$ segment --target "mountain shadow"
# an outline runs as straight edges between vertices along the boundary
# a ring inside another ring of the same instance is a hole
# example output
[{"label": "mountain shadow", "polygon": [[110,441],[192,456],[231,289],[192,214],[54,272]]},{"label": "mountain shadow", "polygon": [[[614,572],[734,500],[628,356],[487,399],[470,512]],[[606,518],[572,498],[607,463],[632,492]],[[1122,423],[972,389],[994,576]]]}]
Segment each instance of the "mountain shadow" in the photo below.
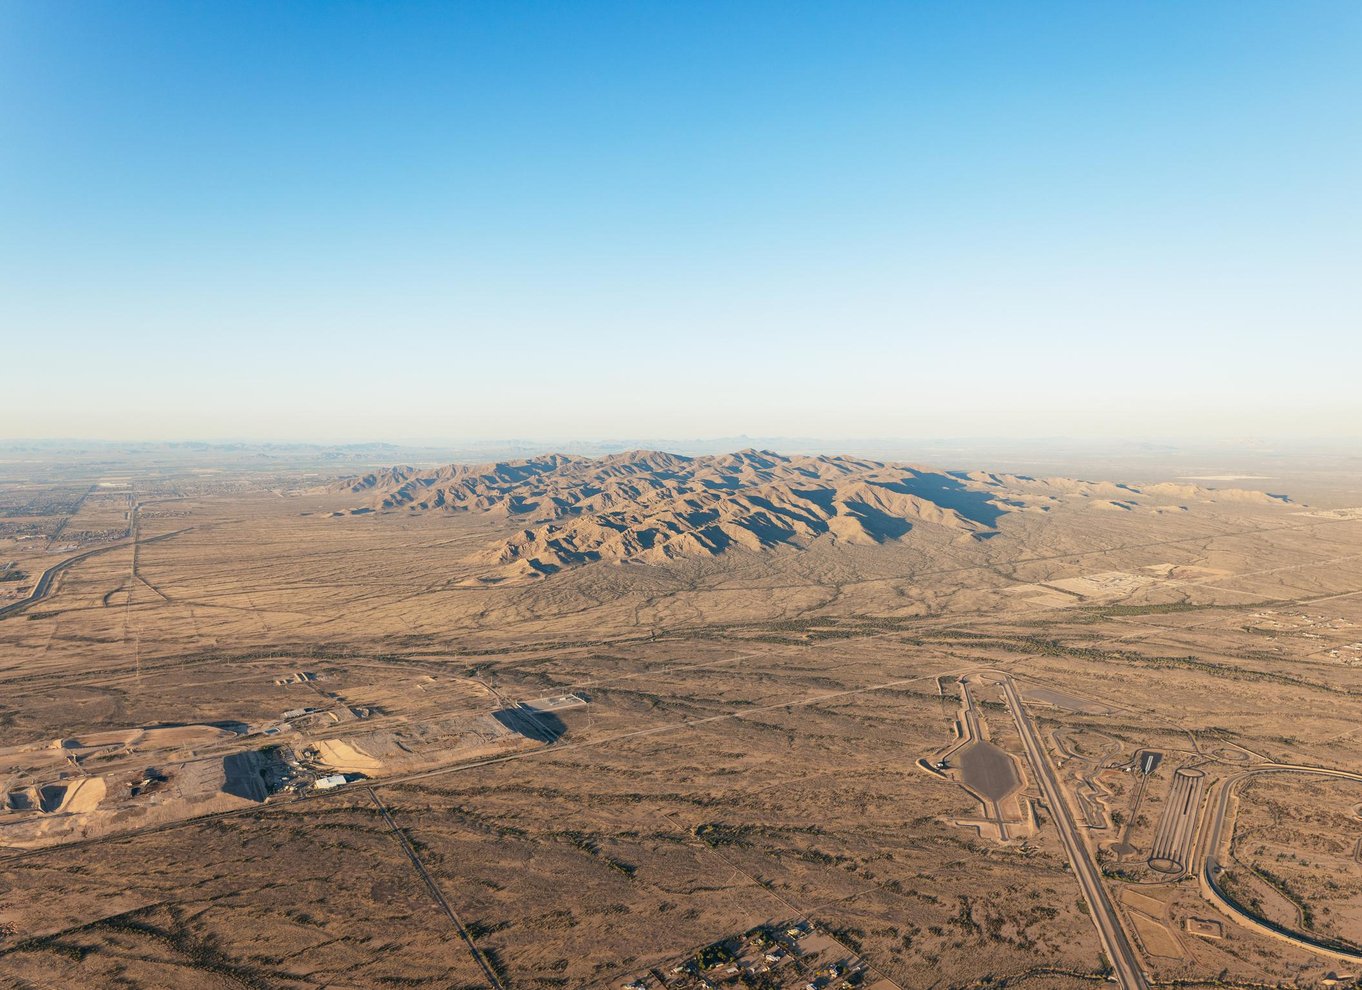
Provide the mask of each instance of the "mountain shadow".
[{"label": "mountain shadow", "polygon": [[922,473],[913,477],[894,482],[879,482],[883,487],[901,494],[913,495],[954,511],[963,518],[990,528],[996,528],[997,520],[1007,512],[995,503],[990,493],[970,490],[958,479],[945,473]]}]

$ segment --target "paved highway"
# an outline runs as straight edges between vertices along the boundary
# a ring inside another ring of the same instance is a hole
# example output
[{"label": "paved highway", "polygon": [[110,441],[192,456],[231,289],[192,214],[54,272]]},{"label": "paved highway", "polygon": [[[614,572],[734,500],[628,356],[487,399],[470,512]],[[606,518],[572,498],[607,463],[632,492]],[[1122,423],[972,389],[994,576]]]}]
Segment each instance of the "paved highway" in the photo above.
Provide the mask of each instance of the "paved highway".
[{"label": "paved highway", "polygon": [[1001,685],[1034,773],[1088,905],[1102,945],[1118,983],[1125,990],[1149,990],[1149,984],[1102,881],[1100,872],[1087,846],[1079,835],[1062,792],[1056,772],[1024,707],[1011,676],[998,672],[989,672]]},{"label": "paved highway", "polygon": [[0,617],[18,613],[46,597],[51,593],[53,583],[57,575],[65,568],[95,555],[132,545],[132,541],[124,539],[115,543],[84,552],[65,559],[51,566],[45,570],[36,583],[33,590],[28,597],[0,608]]},{"label": "paved highway", "polygon": [[1203,895],[1245,927],[1319,953],[1355,964],[1362,961],[1362,953],[1311,935],[1295,931],[1250,913],[1220,888],[1218,878],[1221,869],[1217,857],[1218,852],[1228,841],[1227,826],[1232,831],[1233,823],[1228,811],[1230,798],[1239,783],[1250,776],[1261,773],[1294,772],[1336,777],[1362,782],[1362,774],[1347,771],[1301,765],[1277,764],[1247,769],[1220,782],[1218,798],[1212,805],[1212,812],[1204,833],[1202,852],[1204,858],[1199,878]]},{"label": "paved highway", "polygon": [[126,539],[80,553],[60,561],[46,569],[36,583],[33,590],[28,597],[0,608],[0,619],[18,613],[52,594],[54,581],[57,575],[68,567],[94,556],[122,548],[161,541],[187,532],[188,528],[163,534],[143,540]]}]

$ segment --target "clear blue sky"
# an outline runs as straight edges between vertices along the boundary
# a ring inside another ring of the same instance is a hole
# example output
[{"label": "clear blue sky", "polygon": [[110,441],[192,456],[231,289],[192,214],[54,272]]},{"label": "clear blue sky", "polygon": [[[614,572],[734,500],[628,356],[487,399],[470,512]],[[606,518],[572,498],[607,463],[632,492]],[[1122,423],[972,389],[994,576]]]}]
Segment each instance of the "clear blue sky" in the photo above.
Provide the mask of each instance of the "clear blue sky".
[{"label": "clear blue sky", "polygon": [[0,436],[347,439],[753,435],[1362,435],[1362,3],[1342,2],[666,2],[232,3],[3,0],[0,24]]}]

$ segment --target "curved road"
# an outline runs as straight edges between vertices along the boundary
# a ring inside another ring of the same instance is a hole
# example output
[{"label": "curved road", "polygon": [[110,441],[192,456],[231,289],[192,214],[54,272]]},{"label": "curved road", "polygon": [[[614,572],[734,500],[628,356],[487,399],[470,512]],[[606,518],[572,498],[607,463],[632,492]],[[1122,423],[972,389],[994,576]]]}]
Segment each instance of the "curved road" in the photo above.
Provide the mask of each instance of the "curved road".
[{"label": "curved road", "polygon": [[[1203,846],[1204,859],[1199,878],[1203,895],[1233,919],[1252,930],[1281,939],[1303,948],[1351,963],[1362,962],[1362,952],[1349,950],[1316,937],[1292,930],[1248,912],[1221,889],[1216,876],[1221,870],[1216,854],[1228,837],[1225,833],[1230,798],[1239,783],[1254,774],[1292,772],[1336,777],[1362,782],[1362,774],[1347,771],[1301,765],[1278,764],[1252,768],[1233,775],[1220,783],[1219,795],[1207,824]],[[1228,822],[1232,833],[1233,820]]]},{"label": "curved road", "polygon": [[94,556],[118,549],[161,541],[188,531],[188,529],[182,529],[142,540],[126,539],[80,553],[60,561],[46,569],[35,584],[32,592],[25,598],[0,608],[0,619],[23,611],[52,594],[54,580],[60,572],[73,565]]}]

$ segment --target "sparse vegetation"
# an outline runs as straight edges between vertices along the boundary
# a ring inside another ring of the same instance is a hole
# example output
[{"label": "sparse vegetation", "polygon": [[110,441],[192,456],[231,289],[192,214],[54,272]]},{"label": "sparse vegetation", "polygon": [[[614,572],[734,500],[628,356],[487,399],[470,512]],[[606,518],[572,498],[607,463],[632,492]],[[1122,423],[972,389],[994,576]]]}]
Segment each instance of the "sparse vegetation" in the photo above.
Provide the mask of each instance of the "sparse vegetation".
[{"label": "sparse vegetation", "polygon": [[[53,984],[100,985],[143,980],[158,955],[238,985],[284,986],[305,973],[358,987],[488,986],[483,963],[506,990],[612,985],[690,960],[733,987],[801,989],[832,962],[853,958],[903,986],[1094,985],[1100,947],[1045,805],[1031,807],[1037,829],[1002,846],[966,823],[978,807],[951,779],[914,766],[951,746],[963,673],[993,667],[1057,692],[1032,712],[1047,746],[1061,735],[1074,746],[1060,773],[1104,775],[1108,822],[1148,844],[1177,758],[1167,755],[1136,814],[1133,781],[1110,768],[1148,748],[1171,755],[1192,745],[1170,720],[1198,727],[1194,743],[1214,773],[1264,751],[1356,763],[1362,741],[1348,734],[1362,671],[1249,655],[1251,605],[1133,600],[1037,610],[1020,595],[998,592],[1000,562],[1022,554],[1007,531],[985,543],[919,524],[910,540],[851,547],[836,542],[643,566],[584,565],[528,584],[463,585],[479,571],[464,561],[523,521],[469,513],[327,517],[342,501],[328,493],[277,496],[239,481],[177,503],[178,516],[144,518],[145,536],[192,526],[183,536],[141,546],[134,583],[128,556],[96,556],[66,573],[60,591],[22,621],[0,620],[1,731],[16,772],[45,783],[72,765],[109,783],[94,812],[60,818],[10,811],[6,835],[91,845],[32,851],[4,862],[15,931],[0,938],[0,964]],[[1337,938],[1357,896],[1339,821],[1309,821],[1319,844],[1270,840],[1299,802],[1244,806],[1243,898]],[[381,764],[327,794],[220,797],[216,775],[226,754],[320,766],[320,744],[337,739]],[[587,703],[555,711],[563,741],[505,744],[489,713],[576,691]],[[133,785],[203,794],[202,819],[134,835],[119,833],[141,813]],[[1058,505],[1027,539],[1119,541],[1131,522],[1109,523]],[[1230,983],[1291,976],[1258,949],[1181,979]],[[994,745],[1019,756],[1022,747],[1000,693],[980,684],[976,704]],[[128,891],[138,910],[126,923],[90,925],[82,890]],[[1008,566],[1068,573],[1143,567],[1117,551]],[[1148,879],[1145,861],[1104,851],[1101,866],[1110,881]],[[780,919],[807,909],[814,952],[792,954]],[[1275,531],[1272,564],[1315,546],[1308,529]],[[31,934],[63,910],[76,917],[40,945]],[[773,948],[792,955],[781,974],[758,969]],[[463,943],[436,895],[456,914],[475,952]],[[1256,516],[1206,514],[1244,529]],[[371,786],[391,812],[391,827],[366,793]]]}]

